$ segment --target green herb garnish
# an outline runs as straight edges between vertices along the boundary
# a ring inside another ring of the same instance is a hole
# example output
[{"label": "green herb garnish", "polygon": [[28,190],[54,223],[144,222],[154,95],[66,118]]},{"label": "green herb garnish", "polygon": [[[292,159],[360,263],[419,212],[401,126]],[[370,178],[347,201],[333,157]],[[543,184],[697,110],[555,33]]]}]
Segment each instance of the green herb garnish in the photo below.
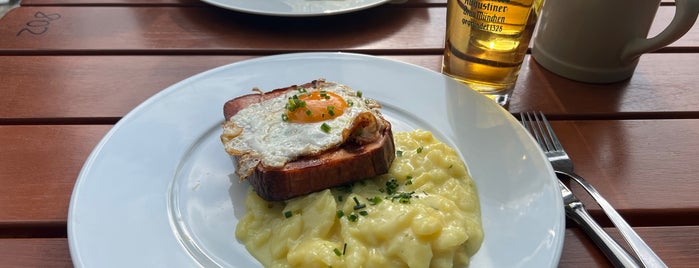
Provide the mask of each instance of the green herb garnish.
[{"label": "green herb garnish", "polygon": [[351,222],[356,222],[358,219],[358,215],[353,212],[351,213],[347,216],[347,219]]},{"label": "green herb garnish", "polygon": [[326,90],[320,90],[320,96],[325,99],[330,99],[330,96],[328,95]]},{"label": "green herb garnish", "polygon": [[291,215],[293,215],[291,211],[285,211],[284,214],[285,218],[289,218],[293,216]]},{"label": "green herb garnish", "polygon": [[371,205],[375,205],[381,202],[383,199],[379,198],[381,197],[376,196],[372,198],[368,198],[368,200]]},{"label": "green herb garnish", "polygon": [[416,152],[417,150],[417,153],[421,153],[423,151],[423,147],[418,147],[420,148],[417,148]]},{"label": "green herb garnish", "polygon": [[292,97],[288,98],[288,101],[285,108],[292,112],[298,108],[301,108],[306,106],[306,105],[305,101],[299,99],[297,95],[293,95]]},{"label": "green herb garnish", "polygon": [[397,181],[394,178],[390,178],[386,183],[386,191],[389,195],[393,195],[396,191],[399,185]]},{"label": "green herb garnish", "polygon": [[398,200],[399,203],[406,204],[410,203],[410,199],[413,197],[414,191],[412,192],[403,192],[393,195],[391,198],[392,201]]},{"label": "green herb garnish", "polygon": [[323,123],[320,128],[321,128],[322,131],[326,133],[329,133],[331,129],[331,128],[327,123]]}]

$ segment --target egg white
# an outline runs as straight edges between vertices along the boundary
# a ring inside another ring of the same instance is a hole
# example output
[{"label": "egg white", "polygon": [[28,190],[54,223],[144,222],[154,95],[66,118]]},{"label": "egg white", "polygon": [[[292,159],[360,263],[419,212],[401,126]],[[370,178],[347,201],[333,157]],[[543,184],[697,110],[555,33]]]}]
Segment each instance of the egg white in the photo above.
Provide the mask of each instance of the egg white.
[{"label": "egg white", "polygon": [[[282,116],[286,111],[285,106],[291,96],[302,94],[297,91],[293,90],[274,98],[248,106],[229,119],[237,128],[236,132],[242,129],[242,133],[223,143],[229,153],[233,152],[237,155],[244,155],[243,159],[262,162],[265,166],[280,167],[301,156],[316,155],[343,144],[347,136],[342,134],[346,129],[350,129],[360,114],[370,113],[378,118],[379,114],[378,105],[374,102],[358,96],[357,92],[344,85],[330,82],[322,82],[319,89],[308,89],[309,93],[313,90],[323,90],[330,91],[342,97],[348,104],[343,113],[328,120],[312,123],[298,123],[285,121]],[[257,162],[240,164],[248,168],[253,168]],[[324,123],[330,127],[328,132],[321,128]],[[242,174],[250,174],[243,170]],[[224,126],[224,135],[227,130]]]}]

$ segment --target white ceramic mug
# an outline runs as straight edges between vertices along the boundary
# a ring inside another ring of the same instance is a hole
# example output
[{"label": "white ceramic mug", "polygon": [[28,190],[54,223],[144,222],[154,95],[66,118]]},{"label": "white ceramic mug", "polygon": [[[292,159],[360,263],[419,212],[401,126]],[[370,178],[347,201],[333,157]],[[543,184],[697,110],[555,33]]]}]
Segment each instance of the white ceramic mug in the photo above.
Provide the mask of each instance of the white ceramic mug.
[{"label": "white ceramic mug", "polygon": [[539,64],[558,75],[583,82],[598,83],[607,83],[621,81],[632,76],[640,55],[664,47],[678,39],[692,28],[699,12],[699,0],[676,0],[675,15],[668,27],[653,38],[647,38],[652,23],[661,0],[547,0],[542,10],[538,27],[533,42],[532,55]]}]

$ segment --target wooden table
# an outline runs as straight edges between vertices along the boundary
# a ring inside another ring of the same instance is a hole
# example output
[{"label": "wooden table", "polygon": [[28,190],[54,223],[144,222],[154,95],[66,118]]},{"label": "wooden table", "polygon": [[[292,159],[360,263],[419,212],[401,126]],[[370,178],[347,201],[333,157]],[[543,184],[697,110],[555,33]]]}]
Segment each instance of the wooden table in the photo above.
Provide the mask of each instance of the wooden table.
[{"label": "wooden table", "polygon": [[[76,177],[88,155],[105,133],[126,113],[153,94],[192,75],[217,66],[272,54],[305,51],[339,51],[363,53],[399,60],[439,71],[445,27],[446,0],[412,0],[400,5],[390,4],[355,13],[328,17],[296,18],[268,17],[227,11],[192,0],[24,0],[19,8],[9,11],[0,23],[0,267],[72,267],[66,234],[67,211]],[[542,68],[532,59],[526,58],[509,110],[515,114],[521,111],[540,110],[546,113],[575,162],[577,171],[594,184],[671,267],[696,267],[699,263],[699,179],[699,57],[699,27],[694,27],[689,34],[667,47],[642,57],[634,76],[626,82],[602,85],[578,83],[557,76]],[[568,224],[560,267],[606,267],[610,265],[601,253],[577,227]],[[673,2],[664,2],[651,32],[656,34],[673,16]],[[588,198],[584,198],[593,215],[615,236],[619,236],[604,215]],[[582,196],[581,188],[573,189]]]}]

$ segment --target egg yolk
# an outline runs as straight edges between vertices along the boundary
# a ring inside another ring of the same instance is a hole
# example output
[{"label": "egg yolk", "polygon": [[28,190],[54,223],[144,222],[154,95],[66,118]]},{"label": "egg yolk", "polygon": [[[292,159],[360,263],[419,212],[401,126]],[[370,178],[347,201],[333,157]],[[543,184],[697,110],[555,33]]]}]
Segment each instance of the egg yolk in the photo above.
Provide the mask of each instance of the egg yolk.
[{"label": "egg yolk", "polygon": [[321,90],[308,93],[300,94],[289,100],[289,104],[287,104],[286,117],[288,122],[301,123],[313,123],[332,119],[338,116],[342,115],[347,105],[346,101],[340,96],[335,93]]}]

